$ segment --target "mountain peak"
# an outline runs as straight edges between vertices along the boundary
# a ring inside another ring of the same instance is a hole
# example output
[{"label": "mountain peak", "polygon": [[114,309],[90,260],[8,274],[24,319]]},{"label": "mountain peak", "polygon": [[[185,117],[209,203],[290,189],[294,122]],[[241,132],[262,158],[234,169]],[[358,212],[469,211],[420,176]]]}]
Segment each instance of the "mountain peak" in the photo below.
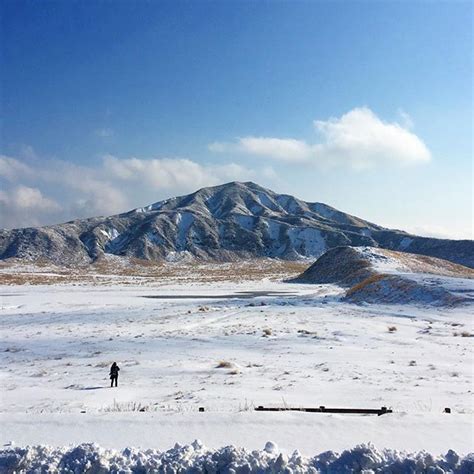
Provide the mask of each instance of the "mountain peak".
[{"label": "mountain peak", "polygon": [[245,182],[234,181],[220,185],[202,188],[191,194],[171,198],[119,215],[78,220],[63,224],[48,227],[0,231],[0,259],[10,258],[45,259],[63,263],[92,261],[106,254],[152,260],[174,259],[181,256],[215,260],[230,260],[263,257],[288,259],[317,258],[329,249],[340,245],[379,247],[435,256],[474,267],[474,250],[472,241],[445,241],[412,236],[400,231],[392,231],[337,210],[325,204],[305,202],[291,195],[278,194],[251,181]]},{"label": "mountain peak", "polygon": [[194,194],[206,191],[213,192],[217,192],[223,190],[229,190],[227,191],[235,190],[260,191],[261,192],[275,194],[274,192],[255,183],[251,181],[244,182],[238,181],[232,181],[223,184],[212,186],[202,188],[192,194]]}]

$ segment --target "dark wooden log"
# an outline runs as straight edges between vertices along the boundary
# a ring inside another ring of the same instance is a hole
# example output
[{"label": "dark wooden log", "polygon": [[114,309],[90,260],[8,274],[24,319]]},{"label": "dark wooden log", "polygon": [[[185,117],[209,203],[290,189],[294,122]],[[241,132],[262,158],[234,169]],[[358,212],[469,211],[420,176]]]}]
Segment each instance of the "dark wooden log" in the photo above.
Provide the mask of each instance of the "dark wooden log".
[{"label": "dark wooden log", "polygon": [[286,411],[294,411],[314,413],[330,413],[353,414],[375,414],[379,416],[388,413],[393,413],[392,409],[387,409],[387,407],[382,407],[378,409],[352,408],[330,408],[323,406],[317,408],[305,407],[269,407],[259,406],[255,408],[255,411],[273,412]]}]

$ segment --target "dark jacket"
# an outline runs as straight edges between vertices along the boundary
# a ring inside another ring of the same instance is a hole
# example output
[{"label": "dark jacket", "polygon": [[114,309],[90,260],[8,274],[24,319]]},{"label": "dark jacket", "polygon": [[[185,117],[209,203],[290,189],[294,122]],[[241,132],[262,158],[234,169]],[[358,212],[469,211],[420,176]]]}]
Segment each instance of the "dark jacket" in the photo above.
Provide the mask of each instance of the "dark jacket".
[{"label": "dark jacket", "polygon": [[110,378],[116,378],[118,377],[118,373],[120,369],[117,364],[114,363],[111,367],[110,370]]}]

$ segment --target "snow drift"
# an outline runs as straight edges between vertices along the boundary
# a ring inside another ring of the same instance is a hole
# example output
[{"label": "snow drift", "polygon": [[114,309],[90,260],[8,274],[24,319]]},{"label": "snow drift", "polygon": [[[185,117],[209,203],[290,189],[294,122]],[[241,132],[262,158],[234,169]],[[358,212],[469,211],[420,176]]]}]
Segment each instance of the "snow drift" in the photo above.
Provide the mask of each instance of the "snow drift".
[{"label": "snow drift", "polygon": [[474,473],[474,454],[461,457],[450,449],[446,455],[436,456],[426,452],[408,453],[392,450],[379,450],[371,445],[361,445],[341,453],[327,451],[312,458],[304,457],[296,450],[291,456],[282,455],[274,443],[268,442],[262,451],[251,451],[233,446],[228,446],[215,450],[206,448],[198,439],[190,445],[182,446],[178,445],[167,451],[161,452],[153,449],[143,450],[128,448],[121,451],[106,449],[94,444],[85,444],[68,448],[55,448],[44,446],[28,446],[24,448],[11,448],[0,451],[0,473],[25,472],[99,473],[116,472],[142,473],[146,472],[187,473],[248,473],[252,472],[265,473],[321,473],[387,472],[408,473],[422,472],[451,473]]}]

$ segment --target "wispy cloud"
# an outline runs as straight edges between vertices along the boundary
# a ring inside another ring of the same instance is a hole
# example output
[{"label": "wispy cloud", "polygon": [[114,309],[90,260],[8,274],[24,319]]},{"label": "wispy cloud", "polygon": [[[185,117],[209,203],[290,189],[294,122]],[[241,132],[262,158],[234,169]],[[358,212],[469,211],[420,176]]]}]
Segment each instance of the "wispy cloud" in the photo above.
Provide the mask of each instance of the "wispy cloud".
[{"label": "wispy cloud", "polygon": [[251,155],[266,157],[285,162],[304,162],[310,160],[312,153],[312,147],[303,141],[289,138],[282,138],[260,137],[249,136],[240,138],[235,142],[231,143],[221,142],[214,142],[209,145],[209,149],[214,152],[222,153],[227,152],[239,152]]},{"label": "wispy cloud", "polygon": [[3,155],[0,155],[0,178],[12,182],[16,181],[21,179],[30,178],[33,171],[28,164],[24,163],[18,159]]},{"label": "wispy cloud", "polygon": [[203,165],[189,159],[171,158],[140,159],[136,158],[121,159],[111,155],[103,157],[103,167],[107,175],[119,180],[140,183],[153,188],[186,190],[209,185],[219,184],[227,180],[235,180],[250,179],[256,176],[256,172],[235,163],[231,163],[220,165]]},{"label": "wispy cloud", "polygon": [[0,191],[0,214],[2,217],[3,225],[8,227],[20,225],[24,226],[31,225],[38,225],[42,224],[42,219],[53,213],[60,211],[61,207],[56,201],[43,195],[39,189],[21,185],[19,185],[5,191]]},{"label": "wispy cloud", "polygon": [[5,205],[6,205],[21,209],[44,210],[57,210],[61,207],[53,200],[44,196],[38,188],[33,188],[21,185],[20,185],[7,192],[2,191],[0,194],[0,201]]},{"label": "wispy cloud", "polygon": [[411,117],[404,109],[400,108],[397,110],[399,117],[400,117],[402,126],[407,129],[412,129],[414,125],[414,123]]},{"label": "wispy cloud", "polygon": [[354,109],[338,118],[314,121],[315,130],[319,136],[319,141],[312,143],[291,138],[262,137],[250,136],[239,138],[233,142],[215,142],[208,145],[211,151],[220,153],[235,152],[286,162],[314,164],[326,166],[349,166],[356,169],[362,169],[388,164],[409,165],[428,162],[431,158],[430,151],[420,138],[410,131],[407,123],[409,116],[405,114],[404,125],[394,122],[390,123],[382,120],[367,107]]},{"label": "wispy cloud", "polygon": [[82,217],[114,214],[152,203],[170,196],[189,193],[200,187],[215,185],[234,180],[260,180],[264,178],[267,182],[275,179],[276,175],[271,167],[265,167],[255,170],[234,163],[218,164],[202,164],[188,159],[178,158],[121,158],[107,154],[94,166],[83,166],[60,160],[51,160],[43,158],[32,162],[19,158],[0,156],[0,185],[2,189],[0,200],[1,225],[5,227],[14,227],[47,224]]}]

